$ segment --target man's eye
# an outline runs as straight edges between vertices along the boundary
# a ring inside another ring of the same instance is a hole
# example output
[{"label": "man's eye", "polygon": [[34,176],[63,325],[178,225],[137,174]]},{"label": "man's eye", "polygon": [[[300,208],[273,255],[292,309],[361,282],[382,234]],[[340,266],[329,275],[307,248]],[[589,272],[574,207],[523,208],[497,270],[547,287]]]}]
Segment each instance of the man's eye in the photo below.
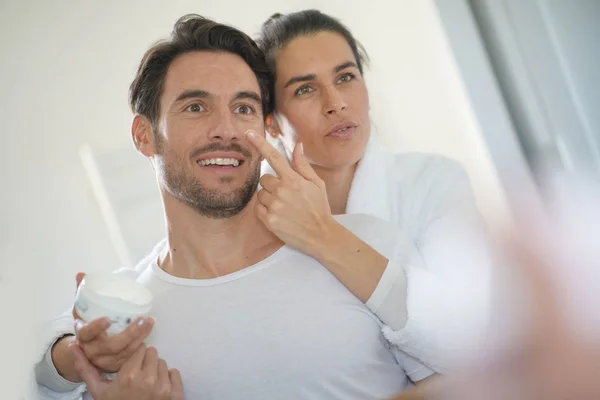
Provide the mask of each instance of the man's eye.
[{"label": "man's eye", "polygon": [[199,104],[195,103],[190,105],[184,109],[189,112],[201,112],[205,110],[203,106]]},{"label": "man's eye", "polygon": [[252,114],[255,112],[254,108],[248,105],[241,105],[236,108],[235,112],[241,114]]},{"label": "man's eye", "polygon": [[313,91],[314,90],[312,87],[308,86],[303,86],[296,90],[295,95],[297,96],[301,96],[309,93]]}]

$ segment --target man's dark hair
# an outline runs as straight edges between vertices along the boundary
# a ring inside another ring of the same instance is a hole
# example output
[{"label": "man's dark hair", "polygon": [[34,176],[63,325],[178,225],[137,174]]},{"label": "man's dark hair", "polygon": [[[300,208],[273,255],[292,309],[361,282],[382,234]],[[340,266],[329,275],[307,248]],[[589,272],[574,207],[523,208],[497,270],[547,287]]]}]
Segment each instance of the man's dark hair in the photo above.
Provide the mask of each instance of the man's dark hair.
[{"label": "man's dark hair", "polygon": [[133,113],[142,115],[148,118],[152,124],[155,134],[160,111],[160,98],[168,68],[175,58],[188,52],[201,51],[218,51],[231,53],[240,56],[253,71],[257,79],[261,93],[263,113],[264,118],[271,113],[270,98],[271,74],[267,65],[264,54],[250,37],[239,30],[227,25],[221,24],[195,14],[189,14],[180,18],[175,24],[170,38],[158,42],[146,52],[140,64],[134,80],[129,88],[129,102]]}]

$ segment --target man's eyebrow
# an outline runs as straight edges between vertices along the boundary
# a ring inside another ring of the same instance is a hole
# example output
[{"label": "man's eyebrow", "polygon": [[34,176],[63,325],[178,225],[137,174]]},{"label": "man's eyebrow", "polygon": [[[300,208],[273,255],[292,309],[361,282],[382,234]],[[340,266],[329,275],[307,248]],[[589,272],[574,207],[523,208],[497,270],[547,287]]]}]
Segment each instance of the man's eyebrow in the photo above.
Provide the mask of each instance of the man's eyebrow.
[{"label": "man's eyebrow", "polygon": [[248,99],[254,101],[260,105],[262,105],[262,101],[261,96],[257,93],[253,91],[239,91],[241,92],[237,92],[233,99],[233,101],[244,99]]},{"label": "man's eyebrow", "polygon": [[197,98],[206,98],[213,97],[209,92],[202,90],[188,90],[183,92],[176,98],[175,103],[180,102],[188,99]]}]

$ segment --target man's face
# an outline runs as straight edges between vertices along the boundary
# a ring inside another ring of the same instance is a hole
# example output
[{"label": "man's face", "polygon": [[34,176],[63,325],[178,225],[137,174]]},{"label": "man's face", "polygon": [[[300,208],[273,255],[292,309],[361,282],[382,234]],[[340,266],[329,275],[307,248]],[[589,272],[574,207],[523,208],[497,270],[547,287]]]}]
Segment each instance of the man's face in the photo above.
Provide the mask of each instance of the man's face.
[{"label": "man's face", "polygon": [[162,189],[175,198],[185,203],[201,214],[213,218],[227,218],[237,214],[247,205],[255,191],[260,177],[260,155],[246,139],[244,132],[250,129],[264,135],[264,123],[259,86],[253,71],[239,56],[228,53],[203,51],[184,54],[174,60],[167,71],[160,101],[160,114],[157,125],[154,163]]}]

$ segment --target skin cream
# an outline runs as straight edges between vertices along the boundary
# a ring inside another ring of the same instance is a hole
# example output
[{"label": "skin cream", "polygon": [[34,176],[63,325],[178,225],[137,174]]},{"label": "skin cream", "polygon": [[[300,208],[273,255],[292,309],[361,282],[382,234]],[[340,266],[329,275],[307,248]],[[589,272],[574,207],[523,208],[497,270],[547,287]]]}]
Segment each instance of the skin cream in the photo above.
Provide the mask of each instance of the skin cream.
[{"label": "skin cream", "polygon": [[149,290],[134,280],[108,273],[110,274],[94,274],[86,275],[78,288],[75,303],[75,308],[78,314],[84,321],[89,322],[99,318],[106,317],[110,319],[111,325],[107,331],[110,335],[121,332],[132,322],[137,318],[143,316],[148,316],[152,306],[152,295]]}]

